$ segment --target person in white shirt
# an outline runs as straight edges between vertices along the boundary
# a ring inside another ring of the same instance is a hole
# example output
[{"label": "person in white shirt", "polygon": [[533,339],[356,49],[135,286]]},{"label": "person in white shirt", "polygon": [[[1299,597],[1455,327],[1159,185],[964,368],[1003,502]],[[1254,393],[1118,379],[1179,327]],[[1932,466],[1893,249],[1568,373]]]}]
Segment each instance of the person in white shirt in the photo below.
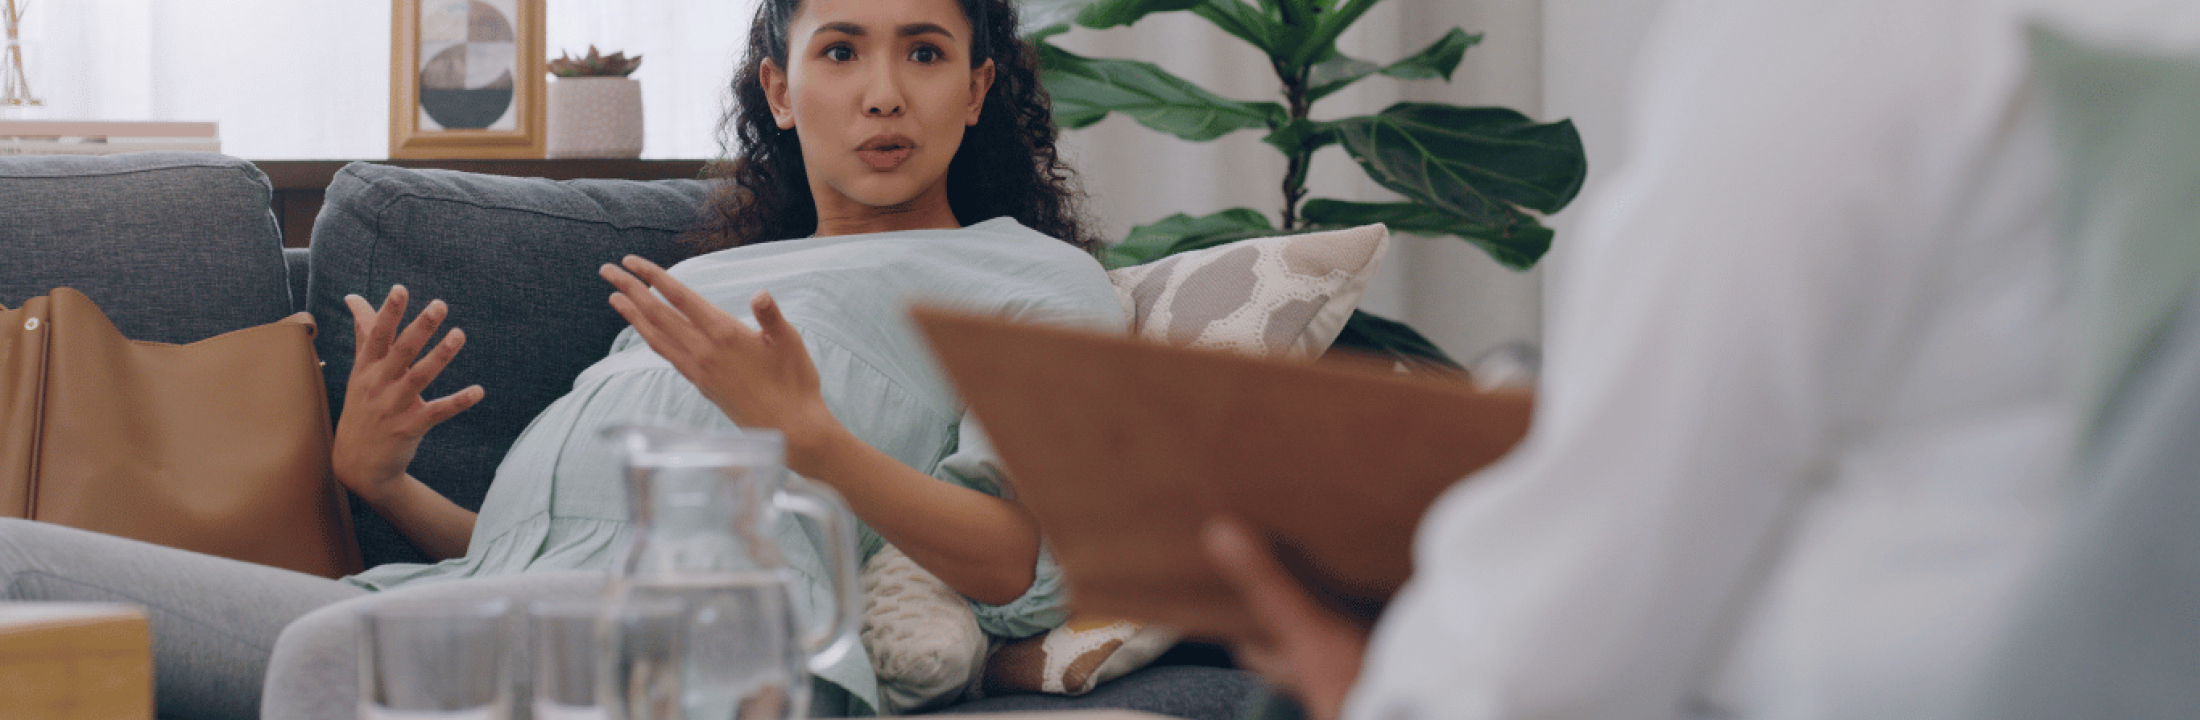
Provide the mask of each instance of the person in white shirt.
[{"label": "person in white shirt", "polygon": [[1277,679],[1317,718],[1938,718],[1959,716],[2020,586],[2065,514],[2076,422],[2066,373],[2068,261],[2060,228],[2061,189],[2046,109],[2030,88],[2026,26],[2034,20],[2100,41],[2200,50],[2200,4],[2179,0],[1674,0],[1645,49],[1630,118],[1631,160],[1585,210],[1550,318],[1548,364],[1530,436],[1506,461],[1458,485],[1431,509],[1418,533],[1415,576],[1371,635],[1325,613],[1234,523],[1210,526],[1207,550],[1238,583],[1268,632],[1240,642],[1247,663]]}]

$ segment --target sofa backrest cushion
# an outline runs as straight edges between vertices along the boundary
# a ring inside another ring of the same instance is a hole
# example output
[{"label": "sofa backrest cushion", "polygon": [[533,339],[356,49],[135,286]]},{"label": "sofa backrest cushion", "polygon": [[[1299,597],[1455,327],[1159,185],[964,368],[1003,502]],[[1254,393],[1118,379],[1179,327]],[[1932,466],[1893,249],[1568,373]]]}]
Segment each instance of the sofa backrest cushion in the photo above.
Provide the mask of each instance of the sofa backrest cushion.
[{"label": "sofa backrest cushion", "polygon": [[[356,329],[342,298],[353,293],[379,304],[393,285],[406,285],[412,299],[407,314],[414,316],[432,299],[444,299],[450,310],[445,326],[465,329],[468,345],[427,392],[432,399],[478,383],[488,391],[482,403],[430,431],[410,468],[413,475],[469,509],[477,509],[508,446],[542,409],[569,390],[578,372],[602,357],[624,322],[605,301],[613,289],[596,274],[598,266],[632,253],[669,266],[681,254],[675,241],[697,218],[710,186],[697,180],[635,181],[593,180],[553,181],[354,163],[336,174],[313,230],[308,307],[322,327],[317,346],[324,361],[332,408],[340,410],[354,355]],[[360,503],[352,504],[366,565],[429,560],[384,520]]]},{"label": "sofa backrest cushion", "polygon": [[292,312],[279,233],[269,206],[272,191],[266,175],[246,161],[217,154],[160,152],[107,155],[0,156],[0,304],[13,308],[56,287],[74,287],[96,302],[127,338],[183,344],[280,319]]}]

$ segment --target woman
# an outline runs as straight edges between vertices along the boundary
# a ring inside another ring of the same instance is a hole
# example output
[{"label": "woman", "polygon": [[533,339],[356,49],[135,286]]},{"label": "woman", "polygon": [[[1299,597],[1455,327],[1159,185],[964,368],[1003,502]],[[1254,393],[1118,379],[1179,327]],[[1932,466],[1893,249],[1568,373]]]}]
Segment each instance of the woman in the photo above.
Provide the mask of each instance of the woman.
[{"label": "woman", "polygon": [[[280,657],[268,682],[270,717],[348,709],[353,676],[311,659],[348,657],[350,604],[325,607],[376,590],[430,586],[407,595],[443,597],[574,592],[598,585],[625,519],[615,449],[595,434],[603,424],[639,420],[777,429],[786,435],[791,469],[837,489],[866,524],[976,603],[982,623],[996,634],[1029,635],[1062,620],[1058,575],[1041,555],[1036,527],[1020,507],[1002,497],[984,456],[962,446],[959,411],[900,314],[912,298],[1058,323],[1119,327],[1121,311],[1074,215],[1030,50],[1015,37],[1014,9],[1004,0],[770,0],[760,9],[735,83],[736,105],[729,119],[740,147],[710,222],[694,237],[704,254],[667,271],[635,257],[602,271],[616,289],[609,303],[634,326],[515,442],[477,516],[439,495],[404,471],[424,432],[484,397],[478,386],[430,401],[419,394],[465,344],[458,330],[421,356],[447,311],[438,301],[401,329],[407,293],[395,288],[379,310],[348,297],[361,337],[332,461],[338,479],[444,563],[381,567],[337,582],[58,528],[11,522],[0,535],[0,573],[18,599],[126,600],[152,608],[162,716],[250,716],[271,652]],[[819,713],[869,711],[876,695],[867,661],[854,655],[821,673]],[[814,610],[822,607],[821,564],[807,537],[790,527],[780,538],[790,564],[810,579],[794,590]],[[318,607],[325,610],[284,634],[286,624]]]}]

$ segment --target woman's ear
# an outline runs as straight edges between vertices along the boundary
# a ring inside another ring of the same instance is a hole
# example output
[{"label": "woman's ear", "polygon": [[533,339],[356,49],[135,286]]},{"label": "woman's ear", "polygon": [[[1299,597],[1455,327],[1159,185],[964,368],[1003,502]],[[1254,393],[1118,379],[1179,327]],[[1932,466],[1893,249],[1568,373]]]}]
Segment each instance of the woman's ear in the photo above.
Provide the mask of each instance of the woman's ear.
[{"label": "woman's ear", "polygon": [[988,59],[972,72],[971,92],[966,112],[966,126],[975,126],[979,121],[989,90],[995,79],[996,67],[992,59]]},{"label": "woman's ear", "polygon": [[758,76],[771,112],[778,127],[783,130],[792,129],[796,123],[789,97],[788,79],[785,72],[776,66],[775,62],[768,58],[759,63]]}]

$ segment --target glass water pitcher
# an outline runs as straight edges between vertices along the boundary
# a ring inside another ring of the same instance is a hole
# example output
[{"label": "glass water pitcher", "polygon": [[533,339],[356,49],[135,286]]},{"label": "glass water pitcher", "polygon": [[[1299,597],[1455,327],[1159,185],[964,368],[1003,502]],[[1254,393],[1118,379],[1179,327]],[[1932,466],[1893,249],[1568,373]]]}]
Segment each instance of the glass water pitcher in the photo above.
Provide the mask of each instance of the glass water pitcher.
[{"label": "glass water pitcher", "polygon": [[[611,717],[629,720],[777,720],[807,716],[811,673],[836,662],[855,647],[861,605],[854,519],[836,493],[785,471],[783,438],[775,431],[715,432],[647,425],[606,427],[604,435],[623,447],[630,520],[628,540],[612,578],[601,633],[598,692]],[[783,558],[780,525],[791,521],[790,513],[810,518],[823,535],[819,550],[825,562],[832,610],[812,619],[796,607],[803,582]]]}]

